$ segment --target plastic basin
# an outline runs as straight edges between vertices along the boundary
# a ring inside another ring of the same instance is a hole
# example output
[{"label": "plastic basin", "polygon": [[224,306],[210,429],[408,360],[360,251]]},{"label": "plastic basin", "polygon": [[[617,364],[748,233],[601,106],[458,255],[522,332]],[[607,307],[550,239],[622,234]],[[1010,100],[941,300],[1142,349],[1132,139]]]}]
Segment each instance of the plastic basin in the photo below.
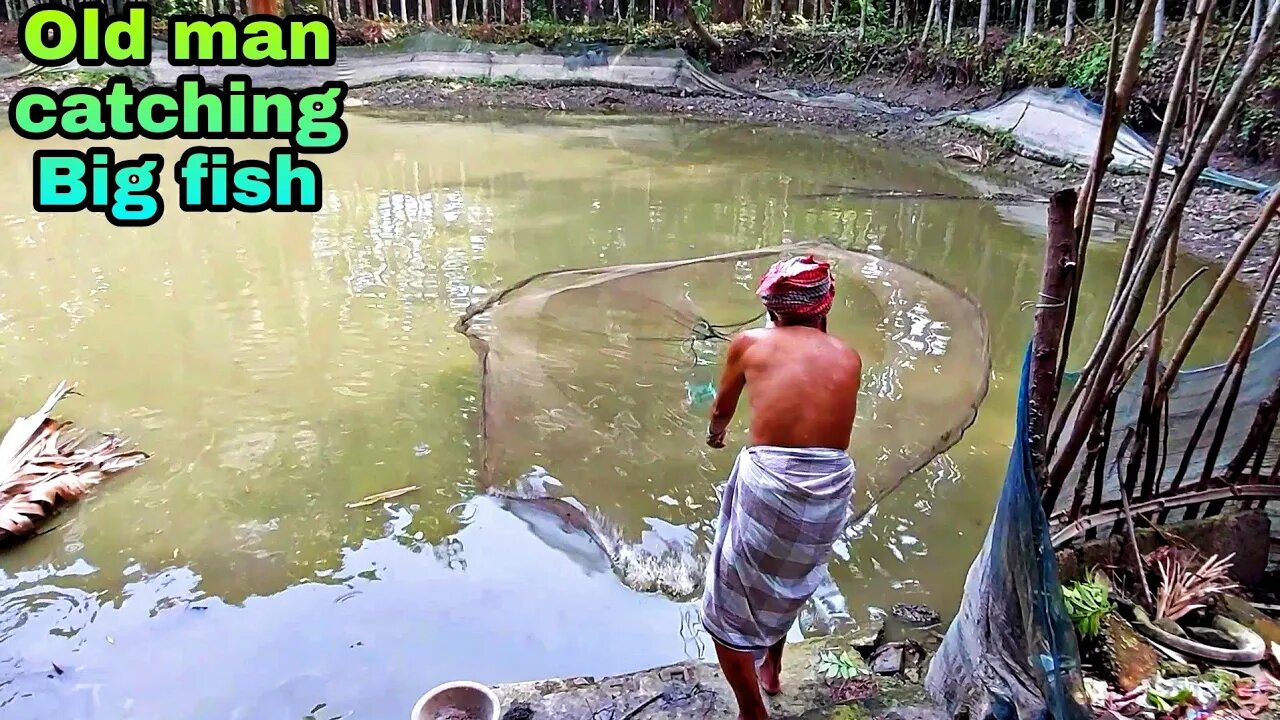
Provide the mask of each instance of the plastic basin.
[{"label": "plastic basin", "polygon": [[[410,720],[434,720],[443,713],[447,715],[456,715],[444,711],[455,710],[465,714],[467,720],[498,720],[500,708],[498,699],[491,689],[478,683],[466,681],[458,681],[440,685],[424,694],[414,706]],[[464,720],[459,714],[448,720]]]}]

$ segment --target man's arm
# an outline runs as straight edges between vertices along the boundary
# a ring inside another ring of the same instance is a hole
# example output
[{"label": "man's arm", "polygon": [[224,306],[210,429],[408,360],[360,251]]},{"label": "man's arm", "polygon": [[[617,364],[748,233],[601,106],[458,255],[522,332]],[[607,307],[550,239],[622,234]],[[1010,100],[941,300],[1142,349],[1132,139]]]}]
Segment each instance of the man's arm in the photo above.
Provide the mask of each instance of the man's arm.
[{"label": "man's arm", "polygon": [[742,391],[746,383],[745,368],[743,362],[743,357],[751,339],[745,334],[741,334],[734,337],[729,345],[725,364],[712,407],[707,443],[714,448],[723,448],[727,428],[735,412]]}]

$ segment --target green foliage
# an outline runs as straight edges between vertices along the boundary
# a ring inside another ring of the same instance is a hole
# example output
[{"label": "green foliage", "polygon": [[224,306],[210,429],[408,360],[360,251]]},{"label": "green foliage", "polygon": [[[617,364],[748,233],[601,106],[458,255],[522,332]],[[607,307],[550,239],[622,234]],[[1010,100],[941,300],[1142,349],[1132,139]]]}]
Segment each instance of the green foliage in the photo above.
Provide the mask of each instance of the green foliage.
[{"label": "green foliage", "polygon": [[1154,688],[1148,689],[1146,695],[1147,702],[1159,713],[1167,713],[1184,704],[1190,703],[1195,699],[1194,694],[1190,687],[1181,686],[1164,692]]},{"label": "green foliage", "polygon": [[1201,675],[1199,679],[1212,684],[1220,701],[1231,699],[1235,697],[1237,684],[1241,677],[1223,668],[1212,668]]},{"label": "green foliage", "polygon": [[844,680],[850,680],[866,674],[866,669],[845,651],[825,651],[819,657],[817,670],[824,678],[831,681]]},{"label": "green foliage", "polygon": [[953,125],[987,137],[995,144],[1007,152],[1012,152],[1016,151],[1017,142],[1010,130],[991,130],[985,127],[968,122],[962,119],[953,120]]},{"label": "green foliage", "polygon": [[152,4],[154,15],[159,18],[165,18],[177,14],[202,14],[208,12],[203,0],[158,0]]},{"label": "green foliage", "polygon": [[1083,90],[1101,91],[1106,81],[1109,61],[1110,42],[1099,40],[1088,47],[1069,62],[1067,73],[1067,83]]},{"label": "green foliage", "polygon": [[984,81],[992,85],[1013,86],[1043,84],[1052,85],[1062,84],[1065,74],[1065,58],[1062,43],[1057,35],[1034,34],[1029,37],[1011,41],[983,76]]},{"label": "green foliage", "polygon": [[1115,609],[1109,598],[1109,588],[1105,583],[1096,580],[1088,582],[1075,582],[1062,590],[1068,614],[1081,637],[1092,637],[1098,634],[1101,628],[1102,619]]}]

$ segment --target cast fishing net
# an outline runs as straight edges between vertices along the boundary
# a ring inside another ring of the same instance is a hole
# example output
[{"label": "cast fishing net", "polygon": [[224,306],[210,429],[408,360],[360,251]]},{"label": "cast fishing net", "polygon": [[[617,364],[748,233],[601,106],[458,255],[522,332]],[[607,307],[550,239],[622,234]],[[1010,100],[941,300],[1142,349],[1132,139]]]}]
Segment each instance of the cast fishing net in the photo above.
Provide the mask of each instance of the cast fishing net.
[{"label": "cast fishing net", "polygon": [[[704,446],[708,410],[728,337],[738,329],[764,324],[754,288],[765,268],[785,255],[813,252],[833,262],[837,285],[836,303],[829,317],[830,330],[859,350],[864,359],[864,378],[851,454],[858,466],[861,511],[954,444],[971,423],[987,390],[990,364],[986,321],[972,298],[924,274],[872,255],[823,244],[792,244],[675,261],[549,272],[527,279],[472,308],[457,325],[471,340],[481,362],[480,432],[484,484],[508,488],[531,469],[545,466],[580,502],[603,510],[625,528],[649,523],[661,505],[638,508],[618,498],[642,496],[661,502],[665,521],[693,526],[714,515],[712,486],[722,481],[733,451],[711,451]],[[728,442],[743,444],[748,416],[744,398]]]}]

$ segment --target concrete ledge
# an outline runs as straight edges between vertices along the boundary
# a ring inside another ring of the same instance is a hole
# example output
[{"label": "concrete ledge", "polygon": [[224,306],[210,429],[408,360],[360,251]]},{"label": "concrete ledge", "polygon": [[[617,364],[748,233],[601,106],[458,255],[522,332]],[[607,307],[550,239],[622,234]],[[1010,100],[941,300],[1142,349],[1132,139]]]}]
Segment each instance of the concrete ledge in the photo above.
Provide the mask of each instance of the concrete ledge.
[{"label": "concrete ledge", "polygon": [[[530,720],[534,718],[565,718],[571,720],[628,720],[658,718],[689,720],[727,720],[737,717],[737,707],[731,691],[717,665],[705,662],[685,662],[625,675],[603,678],[585,677],[547,680],[506,685],[495,688],[503,704],[504,720]],[[928,700],[921,685],[892,678],[869,677],[859,683],[869,691],[866,698],[837,703],[831,687],[817,670],[820,655],[826,650],[846,650],[856,657],[856,651],[849,649],[847,637],[830,637],[788,645],[784,656],[781,695],[766,700],[773,718],[839,719],[882,718],[897,720],[940,720],[946,716]]]}]

